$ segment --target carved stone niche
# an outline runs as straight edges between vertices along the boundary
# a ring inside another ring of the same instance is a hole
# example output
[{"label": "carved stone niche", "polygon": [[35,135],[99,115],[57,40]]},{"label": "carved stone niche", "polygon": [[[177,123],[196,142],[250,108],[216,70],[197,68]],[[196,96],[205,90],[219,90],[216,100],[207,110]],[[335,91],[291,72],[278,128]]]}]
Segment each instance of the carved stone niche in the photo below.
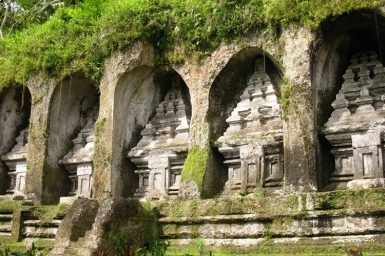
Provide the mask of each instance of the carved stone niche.
[{"label": "carved stone niche", "polygon": [[187,114],[190,107],[186,96],[183,92],[180,85],[180,78],[176,75],[172,80],[172,87],[156,110],[156,116],[146,125],[145,129],[141,132],[142,138],[137,145],[128,153],[128,157],[135,164],[137,168],[135,172],[139,175],[139,187],[134,196],[140,198],[177,197],[179,192],[179,183],[181,174],[188,150],[188,138],[190,118]]},{"label": "carved stone niche", "polygon": [[25,179],[26,174],[27,170],[27,166],[26,162],[28,147],[28,129],[23,129],[20,133],[18,137],[16,137],[16,144],[12,150],[7,154],[2,156],[2,159],[9,169],[8,175],[10,176],[10,186],[6,193],[12,195],[16,197],[24,197]]},{"label": "carved stone niche", "polygon": [[374,52],[366,52],[353,55],[350,65],[343,76],[345,80],[332,105],[334,109],[323,130],[323,134],[332,146],[331,152],[335,159],[335,169],[330,178],[330,184],[325,189],[365,188],[374,187],[384,187],[384,151],[385,111],[384,107],[385,83],[383,82],[385,78],[385,69]]},{"label": "carved stone niche", "polygon": [[98,107],[94,105],[87,113],[85,124],[82,128],[77,137],[73,140],[74,146],[70,152],[66,155],[65,155],[63,159],[59,160],[59,164],[63,166],[69,173],[69,177],[72,183],[71,186],[71,190],[68,196],[77,197],[84,197],[91,198],[91,191],[93,168],[94,140],[94,124],[98,116]]},{"label": "carved stone niche", "polygon": [[255,189],[267,189],[274,190],[282,186],[284,177],[283,164],[283,121],[281,117],[281,111],[276,91],[269,76],[265,70],[263,59],[257,59],[255,62],[255,70],[248,82],[246,87],[241,96],[241,99],[233,110],[230,117],[226,121],[229,126],[223,136],[218,139],[219,151],[223,154],[225,159],[224,163],[228,166],[228,180],[225,185],[224,194],[230,194],[236,191],[252,191]]}]

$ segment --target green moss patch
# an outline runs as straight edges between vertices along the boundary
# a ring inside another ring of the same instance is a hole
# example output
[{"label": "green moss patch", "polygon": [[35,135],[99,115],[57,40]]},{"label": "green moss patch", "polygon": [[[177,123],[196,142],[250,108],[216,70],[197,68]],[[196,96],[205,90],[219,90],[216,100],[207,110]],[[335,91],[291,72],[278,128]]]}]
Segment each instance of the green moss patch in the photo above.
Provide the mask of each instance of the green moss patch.
[{"label": "green moss patch", "polygon": [[184,164],[181,176],[181,181],[184,183],[190,181],[192,181],[196,183],[200,191],[202,191],[202,187],[205,174],[207,166],[208,156],[209,158],[209,152],[207,148],[193,147],[189,152],[186,160]]},{"label": "green moss patch", "polygon": [[43,205],[35,207],[30,208],[28,211],[30,211],[32,215],[33,215],[38,218],[44,222],[48,222],[55,218],[64,218],[65,214],[66,214],[70,206],[68,205],[62,204],[58,204],[60,205]]},{"label": "green moss patch", "polygon": [[374,211],[381,210],[385,209],[385,191],[381,189],[368,189],[366,190],[345,190],[335,191],[324,193],[319,193],[315,194],[314,199],[314,205],[315,209],[320,210],[330,210],[347,209],[351,209],[357,211]]},{"label": "green moss patch", "polygon": [[0,200],[0,212],[12,212],[15,208],[20,206],[22,203],[21,201],[9,200]]},{"label": "green moss patch", "polygon": [[95,148],[94,157],[94,164],[98,169],[103,170],[107,169],[109,168],[112,156],[111,152],[109,152],[107,148],[101,143],[100,139],[106,122],[106,117],[102,117],[97,120],[97,121],[95,125],[95,136],[97,139],[95,143],[96,144]]},{"label": "green moss patch", "polygon": [[[377,220],[380,228],[383,224],[383,219],[385,189],[371,189],[370,190],[340,191],[270,197],[258,197],[251,194],[243,197],[236,194],[232,197],[209,199],[197,199],[186,201],[163,201],[152,202],[151,206],[158,213],[162,236],[171,240],[171,245],[168,251],[169,255],[199,255],[200,251],[210,251],[215,255],[346,255],[349,248],[359,248],[364,255],[384,255],[385,247],[383,241],[385,237],[381,234],[376,236],[372,242],[356,242],[342,241],[338,235],[333,236],[333,231],[323,230],[324,234],[318,237],[312,230],[312,226],[308,226],[315,217],[321,220],[346,217],[374,216]],[[205,225],[237,225],[243,223],[255,223],[259,223],[265,227],[259,234],[246,238],[254,239],[254,245],[244,246],[237,246],[233,244],[228,244],[218,247],[207,245],[213,242],[210,238],[201,237],[205,231]],[[178,245],[175,238],[180,239],[179,234],[184,232],[183,238],[191,239],[190,245]],[[303,230],[303,234],[294,236],[293,229],[297,229],[299,225]]]},{"label": "green moss patch", "polygon": [[[167,255],[200,255],[201,250],[202,251],[207,253],[202,255],[208,255],[210,251],[212,255],[223,256],[247,255],[268,256],[280,256],[284,255],[297,256],[331,255],[336,256],[346,256],[348,248],[359,248],[364,256],[368,255],[375,256],[385,255],[384,251],[385,247],[384,245],[377,243],[363,243],[358,246],[354,244],[344,244],[322,243],[310,242],[306,243],[305,241],[292,244],[273,243],[274,241],[268,239],[253,247],[237,246],[224,246],[219,250],[206,245],[204,245],[206,239],[202,238],[197,238],[189,245],[175,245],[171,243],[170,247],[167,251]],[[203,245],[199,246],[199,242],[203,243]]]},{"label": "green moss patch", "polygon": [[380,6],[385,5],[385,0],[330,0],[320,1],[298,0],[246,0],[232,1],[214,0],[206,1],[192,0],[188,1],[176,0],[83,0],[72,6],[60,8],[43,24],[33,23],[26,27],[6,35],[4,39],[0,39],[0,89],[15,83],[24,84],[32,74],[40,73],[61,78],[79,71],[97,82],[101,76],[105,59],[111,56],[112,52],[128,47],[136,40],[151,42],[155,47],[155,65],[166,64],[170,61],[183,64],[183,58],[202,59],[211,54],[220,43],[237,41],[242,37],[257,31],[261,33],[272,31],[277,27],[294,24],[315,29],[326,19],[357,10],[368,9],[379,10]]}]

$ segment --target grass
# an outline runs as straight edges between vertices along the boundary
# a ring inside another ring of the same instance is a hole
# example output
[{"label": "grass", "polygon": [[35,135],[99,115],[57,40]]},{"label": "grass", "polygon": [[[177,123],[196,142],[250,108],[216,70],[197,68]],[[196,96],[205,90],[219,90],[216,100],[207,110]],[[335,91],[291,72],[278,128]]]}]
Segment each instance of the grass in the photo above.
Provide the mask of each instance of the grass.
[{"label": "grass", "polygon": [[171,61],[183,64],[183,58],[194,58],[198,61],[211,54],[221,42],[233,42],[250,33],[270,31],[280,26],[298,25],[317,30],[324,20],[357,10],[366,9],[379,10],[379,7],[385,4],[385,0],[255,0],[208,0],[204,1],[194,0],[85,0],[73,6],[60,8],[44,24],[31,24],[27,28],[15,31],[0,41],[0,90],[15,84],[26,84],[30,76],[39,74],[60,79],[76,72],[81,72],[98,83],[102,75],[104,60],[111,56],[112,52],[125,49],[137,40],[151,42],[155,48],[154,65],[167,64]]},{"label": "grass", "polygon": [[[246,256],[250,255],[263,256],[308,256],[323,255],[346,256],[348,248],[356,248],[354,245],[328,244],[324,243],[314,244],[307,244],[299,242],[292,244],[274,244],[269,241],[266,241],[254,246],[243,246],[235,247],[228,245],[229,246],[224,245],[220,247],[220,250],[216,249],[212,249],[204,246],[203,251],[211,251],[214,256],[228,256],[241,255]],[[167,253],[169,255],[200,255],[200,248],[192,242],[191,245],[181,245],[179,246],[171,245]],[[385,255],[382,245],[373,243],[363,243],[358,248],[360,248],[363,256]]]}]

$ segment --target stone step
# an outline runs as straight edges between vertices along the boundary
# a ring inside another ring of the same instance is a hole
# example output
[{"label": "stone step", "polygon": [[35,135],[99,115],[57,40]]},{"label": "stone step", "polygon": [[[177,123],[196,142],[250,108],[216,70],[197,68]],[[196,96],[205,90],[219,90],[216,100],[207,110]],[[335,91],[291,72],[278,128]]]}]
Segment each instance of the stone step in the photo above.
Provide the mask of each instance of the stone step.
[{"label": "stone step", "polygon": [[0,223],[0,232],[11,232],[12,227],[11,223],[8,224]]},{"label": "stone step", "polygon": [[2,213],[1,215],[0,213],[0,222],[1,222],[5,220],[12,220],[13,214],[12,213],[8,214],[6,214]]},{"label": "stone step", "polygon": [[9,236],[11,235],[12,227],[12,220],[13,214],[11,213],[3,213],[1,214],[0,215],[0,236]]},{"label": "stone step", "polygon": [[39,219],[25,219],[23,223],[23,236],[27,238],[55,238],[59,225],[61,221],[60,219],[55,219],[47,221],[43,221]]},{"label": "stone step", "polygon": [[31,220],[26,220],[22,223],[24,223],[24,225],[30,226],[47,227],[58,227],[61,221],[62,220],[55,220],[55,219],[48,221],[35,220],[29,219]]}]

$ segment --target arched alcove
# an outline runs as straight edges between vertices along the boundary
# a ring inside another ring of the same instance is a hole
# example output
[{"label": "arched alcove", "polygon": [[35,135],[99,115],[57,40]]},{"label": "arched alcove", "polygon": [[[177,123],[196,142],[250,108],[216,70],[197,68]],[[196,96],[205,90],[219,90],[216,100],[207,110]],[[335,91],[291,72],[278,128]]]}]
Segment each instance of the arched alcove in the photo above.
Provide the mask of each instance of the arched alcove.
[{"label": "arched alcove", "polygon": [[155,71],[153,67],[145,66],[140,66],[126,74],[119,82],[115,91],[114,106],[114,129],[113,144],[114,150],[112,172],[113,191],[113,195],[129,197],[134,196],[139,186],[139,176],[134,172],[139,168],[131,160],[128,154],[138,143],[143,137],[142,132],[148,124],[157,114],[157,109],[160,103],[165,100],[165,97],[171,89],[176,77],[179,82],[181,87],[189,102],[189,95],[187,87],[176,71],[168,68],[162,68]]},{"label": "arched alcove", "polygon": [[99,94],[94,82],[80,74],[74,74],[73,76],[64,78],[56,87],[54,91],[50,102],[49,125],[49,131],[47,143],[47,160],[44,168],[45,172],[43,178],[43,188],[49,192],[44,200],[48,203],[57,203],[60,197],[64,197],[69,196],[73,185],[70,176],[71,174],[61,165],[59,165],[59,160],[63,159],[74,147],[74,140],[82,129],[87,125],[87,114],[99,105]]},{"label": "arched alcove", "polygon": [[378,59],[383,63],[383,55],[385,52],[385,19],[381,16],[373,11],[364,10],[360,12],[354,12],[340,16],[336,19],[326,21],[322,24],[319,38],[316,42],[312,56],[312,64],[311,69],[314,98],[315,123],[318,140],[316,145],[317,151],[317,166],[318,188],[327,190],[344,188],[344,185],[340,186],[337,184],[330,186],[328,182],[336,168],[334,158],[331,152],[331,145],[322,132],[333,111],[332,103],[336,100],[336,96],[345,80],[343,76],[351,64],[351,59],[354,54],[368,52],[372,52],[378,55]]},{"label": "arched alcove", "polygon": [[[240,51],[232,57],[228,63],[215,79],[210,90],[209,101],[209,108],[208,121],[210,125],[210,139],[212,143],[212,160],[216,169],[212,171],[212,178],[216,185],[215,191],[218,192],[225,187],[225,183],[232,177],[229,177],[232,162],[239,162],[240,148],[230,150],[229,141],[247,134],[243,132],[225,135],[234,128],[229,128],[229,124],[233,114],[242,116],[235,117],[235,125],[240,127],[244,125],[243,121],[250,117],[250,113],[255,113],[258,109],[247,108],[246,113],[239,114],[242,110],[235,110],[236,107],[242,107],[240,102],[244,100],[250,102],[255,101],[259,104],[267,100],[271,106],[270,101],[273,97],[278,107],[278,98],[280,94],[281,76],[277,63],[274,60],[268,53],[257,47],[252,47]],[[265,137],[263,130],[253,132],[258,132],[260,137]],[[247,190],[248,186],[240,185],[239,190]],[[255,83],[259,83],[263,84],[263,88],[258,85],[257,89],[253,87]],[[248,153],[253,154],[259,150],[252,148]],[[276,116],[281,119],[280,109]],[[256,172],[265,172],[257,167]],[[283,169],[283,158],[279,164]],[[262,140],[259,146],[257,141],[255,147],[262,146]],[[281,150],[283,154],[283,143],[281,143]],[[279,131],[282,135],[282,126]],[[248,169],[239,166],[239,169]],[[256,96],[258,90],[260,94]]]},{"label": "arched alcove", "polygon": [[[4,91],[0,94],[0,153],[3,159],[0,165],[0,195],[9,194],[9,193],[13,194],[14,189],[10,188],[11,184],[16,182],[16,175],[11,180],[10,172],[16,172],[5,165],[6,154],[11,152],[10,151],[14,148],[17,143],[16,139],[22,131],[26,130],[28,134],[29,121],[31,109],[31,95],[27,86],[12,86]],[[24,139],[21,143],[25,142],[26,143]]]},{"label": "arched alcove", "polygon": [[279,66],[269,54],[261,49],[256,47],[251,47],[240,51],[232,57],[224,68],[223,68],[215,79],[210,90],[209,101],[209,110],[210,136],[211,140],[215,140],[224,133],[228,126],[226,120],[230,115],[232,110],[237,104],[244,89],[246,88],[248,80],[253,73],[254,67],[254,60],[260,58],[264,61],[265,69],[272,80],[274,85],[279,87],[281,83],[281,74],[278,67]]}]

